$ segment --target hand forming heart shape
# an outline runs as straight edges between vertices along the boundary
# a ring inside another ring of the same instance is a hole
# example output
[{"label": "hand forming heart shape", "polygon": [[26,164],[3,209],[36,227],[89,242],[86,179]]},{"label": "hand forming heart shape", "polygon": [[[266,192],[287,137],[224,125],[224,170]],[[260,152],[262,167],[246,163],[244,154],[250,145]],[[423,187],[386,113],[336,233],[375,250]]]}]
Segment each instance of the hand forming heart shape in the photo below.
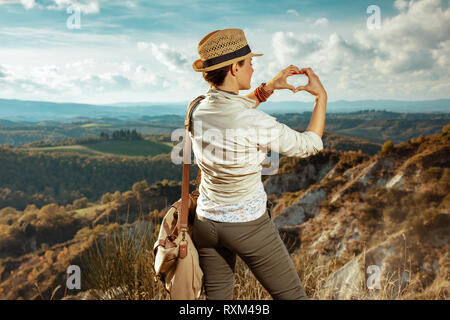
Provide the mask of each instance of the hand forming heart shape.
[{"label": "hand forming heart shape", "polygon": [[[274,89],[289,89],[295,93],[304,90],[316,96],[326,92],[322,85],[318,77],[311,68],[304,68],[300,70],[295,65],[291,65],[284,69],[276,76],[271,80]],[[296,74],[305,74],[308,78],[308,82],[306,85],[302,85],[295,87],[287,82],[287,77],[291,76]]]}]

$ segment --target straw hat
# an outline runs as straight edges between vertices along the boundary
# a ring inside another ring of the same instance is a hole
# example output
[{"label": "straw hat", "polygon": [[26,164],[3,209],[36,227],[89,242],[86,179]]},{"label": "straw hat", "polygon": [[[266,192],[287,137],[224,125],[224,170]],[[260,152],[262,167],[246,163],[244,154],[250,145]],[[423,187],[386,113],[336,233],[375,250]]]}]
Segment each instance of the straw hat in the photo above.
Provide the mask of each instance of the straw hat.
[{"label": "straw hat", "polygon": [[214,70],[244,59],[253,56],[261,56],[264,54],[255,54],[251,52],[244,34],[243,30],[239,29],[224,29],[214,31],[205,36],[198,44],[198,52],[201,59],[196,60],[192,65],[194,70],[198,72]]}]

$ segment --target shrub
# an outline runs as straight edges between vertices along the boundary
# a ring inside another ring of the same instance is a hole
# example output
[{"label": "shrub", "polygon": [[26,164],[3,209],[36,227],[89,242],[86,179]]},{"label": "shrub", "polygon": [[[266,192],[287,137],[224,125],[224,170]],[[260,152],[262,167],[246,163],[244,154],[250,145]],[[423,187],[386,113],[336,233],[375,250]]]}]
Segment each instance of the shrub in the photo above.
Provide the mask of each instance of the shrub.
[{"label": "shrub", "polygon": [[441,202],[442,196],[439,195],[431,191],[426,191],[422,192],[418,192],[414,194],[413,199],[416,207],[419,208],[426,208],[435,207]]},{"label": "shrub", "polygon": [[105,204],[110,202],[114,200],[114,196],[110,193],[108,192],[102,196],[101,200],[101,204]]},{"label": "shrub", "polygon": [[419,135],[419,137],[415,140],[410,141],[414,144],[419,145],[421,145],[425,140],[425,139],[423,135]]},{"label": "shrub", "polygon": [[441,203],[439,207],[442,208],[450,208],[450,193],[448,193],[443,199],[441,202]]},{"label": "shrub", "polygon": [[393,142],[391,141],[387,141],[382,145],[381,155],[387,155],[394,151],[395,148]]},{"label": "shrub", "polygon": [[419,239],[423,240],[429,237],[430,233],[436,232],[436,228],[437,229],[448,226],[449,224],[449,220],[448,215],[444,214],[440,214],[435,208],[428,208],[430,209],[425,209],[411,219],[410,224],[412,227],[413,232],[419,236]]},{"label": "shrub", "polygon": [[362,208],[360,212],[356,215],[357,219],[361,226],[362,227],[366,227],[371,229],[376,228],[379,223],[379,221],[381,217],[381,213],[379,208],[370,206],[365,206],[367,207]]},{"label": "shrub", "polygon": [[21,226],[21,229],[24,235],[28,237],[33,235],[35,233],[36,229],[33,225],[27,222],[23,222]]},{"label": "shrub", "polygon": [[437,167],[430,167],[423,173],[423,177],[425,181],[434,180],[439,180],[441,177],[443,172],[443,168]]},{"label": "shrub", "polygon": [[450,168],[444,168],[440,180],[440,184],[449,190],[448,189],[450,186]]},{"label": "shrub", "polygon": [[112,194],[114,200],[120,200],[122,196],[121,192],[117,190],[116,190],[113,195]]},{"label": "shrub", "polygon": [[131,198],[135,197],[136,193],[134,191],[128,190],[129,191],[125,191],[123,194],[123,196],[126,200],[127,198]]},{"label": "shrub", "polygon": [[73,239],[75,240],[79,240],[88,239],[89,237],[92,233],[92,231],[89,226],[86,226],[86,227],[79,229],[75,235]]},{"label": "shrub", "polygon": [[82,209],[87,207],[88,205],[88,199],[86,197],[82,197],[84,198],[76,199],[73,203],[73,209]]},{"label": "shrub", "polygon": [[388,207],[383,210],[383,215],[388,222],[400,223],[401,222],[404,220],[407,214],[407,212],[401,208],[399,207]]}]

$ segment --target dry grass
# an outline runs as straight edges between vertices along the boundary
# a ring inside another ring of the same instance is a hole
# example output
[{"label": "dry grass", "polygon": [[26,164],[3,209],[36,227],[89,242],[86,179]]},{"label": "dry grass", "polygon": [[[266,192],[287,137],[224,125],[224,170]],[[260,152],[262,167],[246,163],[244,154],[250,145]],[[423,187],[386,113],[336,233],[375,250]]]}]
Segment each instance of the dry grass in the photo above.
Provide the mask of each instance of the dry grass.
[{"label": "dry grass", "polygon": [[[126,232],[115,233],[115,236],[109,236],[103,239],[102,245],[95,246],[88,256],[87,265],[89,272],[86,276],[90,289],[91,299],[128,299],[135,300],[146,299],[166,300],[170,297],[163,287],[161,281],[155,281],[152,267],[154,258],[151,248],[156,238],[159,226],[153,229],[149,223],[148,227],[134,233]],[[406,264],[381,281],[381,289],[367,289],[366,278],[355,285],[358,287],[351,299],[448,299],[449,295],[445,285],[448,274],[441,275],[429,286],[424,286],[419,274],[415,275],[409,266]],[[344,261],[334,258],[324,261],[318,254],[308,255],[303,250],[292,256],[293,261],[309,299],[334,299],[332,290],[325,286],[328,278],[343,265]],[[243,261],[237,256],[234,296],[234,300],[268,300],[272,299],[270,295],[259,282]],[[399,280],[407,272],[409,280],[406,284],[399,286]],[[206,299],[202,293],[201,300]]]},{"label": "dry grass", "polygon": [[[448,202],[449,173],[441,155],[447,147],[439,147],[439,143],[448,145],[448,129],[445,135],[435,135],[420,144],[426,146],[430,145],[439,152],[431,158],[429,152],[422,152],[421,165],[408,174],[405,184],[405,190],[377,187],[364,188],[354,182],[373,169],[372,185],[385,176],[386,168],[368,167],[367,163],[358,166],[362,159],[357,153],[348,153],[348,160],[342,170],[353,167],[351,175],[340,180],[349,182],[338,189],[349,192],[340,192],[341,197],[331,206],[323,206],[319,215],[305,222],[299,235],[302,248],[292,259],[307,294],[312,299],[337,299],[336,290],[342,287],[340,294],[351,299],[449,299],[450,270],[448,255]],[[121,288],[123,299],[169,299],[161,283],[154,281],[152,268],[154,256],[151,248],[156,238],[159,227],[155,219],[153,225],[146,233],[127,237],[117,236],[123,243],[108,244],[114,237],[105,238],[104,251],[98,250],[92,257],[98,277],[93,277],[92,286],[105,292],[112,288]],[[272,298],[238,256],[235,275],[234,300],[263,300]],[[356,262],[352,270],[358,279],[350,277],[350,287],[330,285],[330,278],[350,261]],[[367,283],[369,276],[366,269],[370,265],[383,265],[379,289],[368,289]],[[305,190],[294,192],[285,192],[273,209],[277,212],[296,201]],[[402,151],[402,161],[419,147],[415,144],[394,146],[396,150]],[[295,170],[297,162],[286,159],[286,171]],[[407,188],[410,179],[413,183],[414,177],[420,179],[411,190]],[[406,238],[395,238],[397,234],[405,232]],[[357,229],[360,236],[350,241],[347,237],[353,237],[356,233]],[[343,244],[343,251],[338,256],[339,244]],[[361,194],[361,190],[366,190],[365,194]]]}]

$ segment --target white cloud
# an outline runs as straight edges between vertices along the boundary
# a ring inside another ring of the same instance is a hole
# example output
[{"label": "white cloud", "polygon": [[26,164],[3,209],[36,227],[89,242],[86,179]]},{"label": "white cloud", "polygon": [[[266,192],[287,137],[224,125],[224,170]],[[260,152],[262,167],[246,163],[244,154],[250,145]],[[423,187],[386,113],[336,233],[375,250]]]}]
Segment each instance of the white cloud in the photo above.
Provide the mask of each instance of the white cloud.
[{"label": "white cloud", "polygon": [[151,72],[148,67],[146,67],[142,65],[138,65],[135,69],[134,74],[134,78],[136,82],[137,85],[142,88],[152,86],[157,86],[166,87],[169,82],[166,78],[160,75]]},{"label": "white cloud", "polygon": [[142,51],[143,51],[147,50],[150,46],[150,43],[144,42],[138,42],[137,45],[138,49]]},{"label": "white cloud", "polygon": [[1,64],[0,66],[0,78],[5,78],[6,76],[6,70]]},{"label": "white cloud", "polygon": [[409,6],[409,2],[405,0],[395,0],[394,5],[394,7],[398,9],[399,11],[403,11]]},{"label": "white cloud", "polygon": [[[400,11],[397,16],[383,19],[381,30],[359,30],[354,33],[356,41],[352,42],[343,38],[337,33],[330,34],[327,40],[316,34],[306,34],[280,31],[273,34],[272,43],[275,60],[271,65],[281,66],[288,65],[295,61],[314,66],[324,74],[341,70],[343,66],[350,66],[355,65],[355,69],[359,69],[356,64],[366,64],[373,67],[375,72],[382,74],[405,73],[423,70],[430,70],[436,65],[448,68],[450,63],[449,59],[450,43],[448,36],[450,32],[450,8],[443,10],[440,0],[426,0],[410,2],[403,0],[398,0],[393,4]],[[324,25],[328,22],[325,17],[316,20],[315,24]]]},{"label": "white cloud", "polygon": [[[280,31],[273,33],[272,42],[273,59],[268,58],[260,67],[270,71],[258,72],[258,81],[267,80],[289,64],[293,64],[299,67],[311,67],[317,73],[332,97],[338,97],[342,99],[375,98],[413,99],[430,99],[438,97],[448,97],[450,61],[450,9],[442,5],[439,0],[423,0],[419,1],[397,1],[393,4],[398,10],[398,14],[390,18],[383,18],[381,30],[360,30],[354,33],[354,38],[345,38],[337,32],[329,34],[305,34],[300,32]],[[290,83],[298,85],[293,78]]]},{"label": "white cloud", "polygon": [[450,9],[448,8],[444,11],[441,6],[441,0],[423,0],[414,2],[398,1],[395,2],[395,7],[402,11],[397,15],[391,18],[386,18],[383,22],[380,30],[372,30],[356,31],[355,36],[359,43],[366,48],[375,50],[377,54],[374,64],[376,70],[384,74],[410,72],[420,70],[430,69],[437,63],[444,63],[445,58],[440,58],[446,53],[448,53],[448,49],[444,42],[448,41],[448,36],[450,33]]},{"label": "white cloud", "polygon": [[329,22],[327,18],[323,17],[318,19],[314,22],[314,24],[312,25],[319,27],[324,27],[328,26],[328,22]]},{"label": "white cloud", "polygon": [[153,55],[155,59],[164,65],[168,67],[170,71],[181,72],[179,73],[187,72],[190,65],[184,53],[177,49],[173,49],[166,43],[156,44],[152,42],[149,43],[145,42],[138,42],[137,46],[139,50],[146,50],[150,48]]},{"label": "white cloud", "polygon": [[296,16],[300,16],[298,12],[294,9],[291,9],[287,10],[288,15],[289,14],[292,14]]},{"label": "white cloud", "polygon": [[19,3],[23,5],[24,8],[28,10],[33,8],[39,5],[34,1],[36,0],[0,0],[0,5],[4,5],[11,4]]},{"label": "white cloud", "polygon": [[99,0],[51,0],[52,4],[44,6],[38,3],[34,0],[0,0],[0,5],[6,5],[19,3],[23,5],[26,10],[32,9],[36,7],[41,8],[45,8],[49,10],[56,10],[58,11],[65,10],[72,5],[80,9],[80,12],[87,14],[91,14],[98,13],[100,10],[99,4]]},{"label": "white cloud", "polygon": [[46,8],[50,10],[59,10],[57,11],[65,10],[70,7],[73,6],[79,9],[81,13],[88,14],[94,14],[99,12],[100,10],[98,0],[86,0],[82,1],[74,0],[53,0],[54,4],[50,5],[49,4]]},{"label": "white cloud", "polygon": [[450,66],[450,40],[448,40],[440,42],[438,48],[434,49],[431,50],[433,59],[435,60],[437,65],[441,68],[446,69],[444,70],[449,70]]},{"label": "white cloud", "polygon": [[314,67],[316,71],[323,73],[328,73],[340,70],[344,65],[353,63],[356,59],[367,58],[373,54],[369,50],[365,50],[356,44],[353,44],[345,40],[336,33],[332,33],[327,39],[322,40],[320,36],[315,34],[295,34],[292,32],[277,32],[273,35],[272,44],[276,60],[271,64],[278,66],[286,66],[290,64],[294,64],[293,61],[297,61],[300,67],[308,66],[309,67]]},{"label": "white cloud", "polygon": [[312,34],[296,34],[292,32],[284,32],[280,31],[273,34],[272,45],[274,53],[278,64],[283,65],[287,65],[291,64],[292,59],[302,59],[307,56],[323,47],[323,43],[321,39],[318,35]]},{"label": "white cloud", "polygon": [[20,99],[53,100],[79,101],[84,98],[94,104],[96,99],[100,101],[112,94],[127,94],[132,91],[135,95],[146,93],[150,90],[157,90],[169,87],[172,83],[165,77],[151,72],[149,68],[142,65],[136,66],[129,61],[115,62],[104,62],[92,59],[68,62],[60,66],[52,64],[26,67],[21,65],[0,65],[0,86],[3,92],[13,92],[17,90],[21,91]]},{"label": "white cloud", "polygon": [[[6,39],[19,39],[22,46],[26,45],[33,48],[44,46],[48,48],[61,47],[66,47],[71,46],[81,48],[91,46],[114,46],[112,47],[132,45],[128,35],[124,34],[106,34],[87,32],[73,32],[68,29],[65,31],[61,31],[49,28],[44,29],[27,27],[4,27],[0,29],[0,35],[4,35]],[[81,26],[83,30],[83,20]]]},{"label": "white cloud", "polygon": [[22,0],[20,1],[26,9],[30,9],[34,7],[36,4],[35,0]]},{"label": "white cloud", "polygon": [[[393,18],[382,15],[381,30],[361,29],[354,33],[356,23],[365,28],[365,21],[342,23],[336,20],[336,29],[314,28],[329,23],[326,18],[296,19],[299,14],[294,8],[284,13],[292,18],[285,21],[269,18],[260,26],[243,28],[252,51],[265,54],[253,59],[255,72],[252,81],[252,87],[268,80],[291,63],[301,67],[312,67],[326,86],[330,100],[384,98],[405,99],[427,99],[448,97],[450,60],[450,10],[438,0],[419,0],[415,1],[397,0],[392,3],[396,10]],[[187,100],[205,92],[207,85],[199,73],[193,72],[191,65],[197,57],[196,46],[203,33],[199,33],[196,37],[189,31],[181,36],[168,32],[115,33],[65,32],[54,28],[6,27],[0,28],[0,36],[7,41],[1,43],[5,49],[0,52],[0,95],[22,99],[26,97],[43,100],[61,100],[95,102],[107,100]],[[61,10],[72,1],[60,0],[43,2]],[[286,91],[286,100],[308,96],[304,93],[293,96]],[[100,8],[104,0],[83,1],[83,4],[98,3]],[[134,6],[129,2],[125,1],[120,4],[114,1],[114,6]],[[28,7],[39,7],[41,2],[29,1]],[[285,99],[278,91],[274,96],[274,100]],[[94,19],[91,23],[108,23],[113,22]],[[15,48],[16,43],[20,43],[21,47]],[[95,6],[87,10],[96,11]]]}]

